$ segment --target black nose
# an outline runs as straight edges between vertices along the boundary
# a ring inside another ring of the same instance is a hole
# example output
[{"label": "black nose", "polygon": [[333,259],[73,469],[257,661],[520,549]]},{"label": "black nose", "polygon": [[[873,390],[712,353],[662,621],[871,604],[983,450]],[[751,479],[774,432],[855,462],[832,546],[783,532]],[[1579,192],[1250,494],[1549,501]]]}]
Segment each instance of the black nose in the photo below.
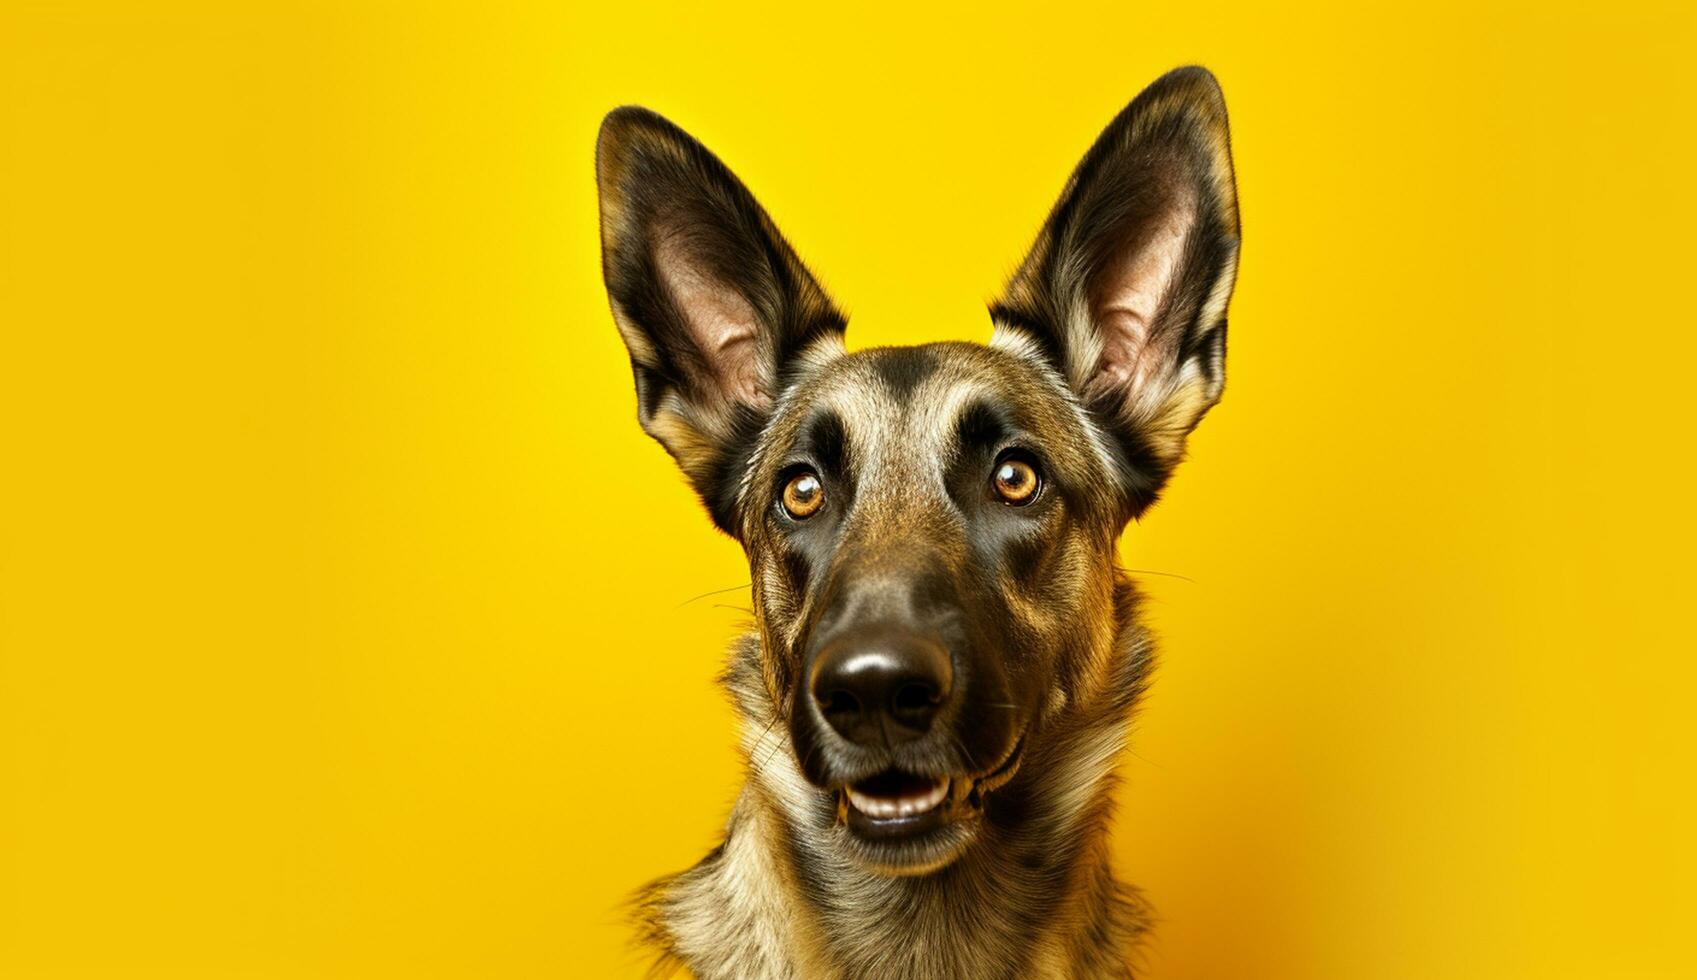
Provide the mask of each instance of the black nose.
[{"label": "black nose", "polygon": [[811,690],[821,712],[833,729],[846,739],[857,744],[898,743],[923,736],[952,690],[953,673],[948,650],[934,639],[904,630],[856,631],[832,640],[817,655],[812,669]]}]

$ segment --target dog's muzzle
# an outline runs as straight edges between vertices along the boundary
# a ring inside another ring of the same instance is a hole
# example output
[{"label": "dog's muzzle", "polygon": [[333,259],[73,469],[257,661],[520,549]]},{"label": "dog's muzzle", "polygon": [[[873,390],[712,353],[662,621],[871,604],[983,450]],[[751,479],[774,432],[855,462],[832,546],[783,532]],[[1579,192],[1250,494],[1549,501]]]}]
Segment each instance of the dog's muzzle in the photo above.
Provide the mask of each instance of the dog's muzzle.
[{"label": "dog's muzzle", "polygon": [[841,762],[854,761],[829,787],[835,796],[838,825],[846,831],[845,842],[863,862],[887,873],[921,874],[945,863],[972,839],[985,794],[1010,778],[1019,760],[1019,743],[987,771],[973,769],[948,726],[957,722],[963,696],[949,648],[941,638],[904,624],[875,623],[837,632],[811,658],[807,690],[833,744],[825,749]]},{"label": "dog's muzzle", "polygon": [[971,622],[954,576],[939,571],[940,563],[909,560],[904,574],[895,574],[885,555],[875,575],[860,575],[851,564],[838,567],[809,636],[800,701],[791,719],[796,757],[810,781],[833,795],[841,842],[864,864],[893,873],[916,874],[945,864],[973,838],[984,794],[1012,771],[1020,716],[995,664],[984,662],[964,625]]}]

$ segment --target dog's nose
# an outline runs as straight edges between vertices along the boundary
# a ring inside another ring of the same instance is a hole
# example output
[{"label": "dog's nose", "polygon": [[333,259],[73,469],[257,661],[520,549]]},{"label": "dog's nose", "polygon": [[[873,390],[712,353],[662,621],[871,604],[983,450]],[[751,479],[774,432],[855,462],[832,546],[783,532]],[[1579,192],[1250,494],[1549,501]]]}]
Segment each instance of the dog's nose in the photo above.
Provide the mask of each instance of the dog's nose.
[{"label": "dog's nose", "polygon": [[952,691],[953,673],[949,651],[934,639],[907,631],[888,630],[868,633],[859,631],[832,641],[817,656],[812,670],[811,691],[824,718],[837,733],[856,744],[896,743],[915,739],[924,734]]}]

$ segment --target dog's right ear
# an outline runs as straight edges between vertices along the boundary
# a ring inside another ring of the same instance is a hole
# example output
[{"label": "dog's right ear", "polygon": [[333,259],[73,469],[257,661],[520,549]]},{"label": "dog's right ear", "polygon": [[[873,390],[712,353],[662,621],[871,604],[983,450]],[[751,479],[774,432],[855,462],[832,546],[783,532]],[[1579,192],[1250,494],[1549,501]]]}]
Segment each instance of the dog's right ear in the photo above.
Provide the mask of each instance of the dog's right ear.
[{"label": "dog's right ear", "polygon": [[631,355],[641,426],[671,453],[701,496],[717,526],[736,535],[735,504],[738,483],[758,436],[799,357],[826,357],[841,351],[845,320],[744,185],[705,147],[667,120],[641,107],[622,107],[606,116],[596,147],[604,276],[617,326]]}]

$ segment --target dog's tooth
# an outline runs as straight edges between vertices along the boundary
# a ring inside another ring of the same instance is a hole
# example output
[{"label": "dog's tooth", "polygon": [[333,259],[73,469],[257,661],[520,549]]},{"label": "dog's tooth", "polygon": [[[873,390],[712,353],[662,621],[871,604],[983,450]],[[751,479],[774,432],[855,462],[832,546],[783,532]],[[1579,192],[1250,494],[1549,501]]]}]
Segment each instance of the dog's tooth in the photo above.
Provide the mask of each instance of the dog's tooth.
[{"label": "dog's tooth", "polygon": [[869,796],[849,786],[845,795],[849,804],[861,812],[876,819],[900,818],[927,812],[933,809],[947,797],[951,780],[941,779],[920,794],[890,798]]},{"label": "dog's tooth", "polygon": [[880,815],[882,801],[865,795],[850,787],[847,791],[847,795],[852,806],[863,813],[875,817]]}]

